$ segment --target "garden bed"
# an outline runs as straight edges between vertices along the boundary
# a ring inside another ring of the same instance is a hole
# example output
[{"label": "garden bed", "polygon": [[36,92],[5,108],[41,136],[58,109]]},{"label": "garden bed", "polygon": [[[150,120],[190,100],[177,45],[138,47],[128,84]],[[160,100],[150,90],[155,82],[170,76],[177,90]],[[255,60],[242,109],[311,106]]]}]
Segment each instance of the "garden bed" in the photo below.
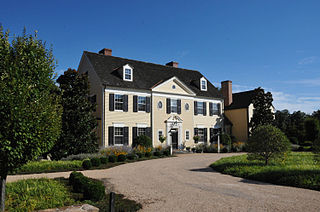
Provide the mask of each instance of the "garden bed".
[{"label": "garden bed", "polygon": [[267,166],[264,165],[264,162],[258,161],[251,161],[247,160],[247,155],[235,156],[231,157],[223,158],[210,165],[213,169],[224,174],[227,174],[238,177],[265,182],[276,184],[310,189],[316,190],[320,191],[320,166],[314,159],[314,154],[309,152],[293,152],[288,154],[287,158],[283,161],[273,161]]}]

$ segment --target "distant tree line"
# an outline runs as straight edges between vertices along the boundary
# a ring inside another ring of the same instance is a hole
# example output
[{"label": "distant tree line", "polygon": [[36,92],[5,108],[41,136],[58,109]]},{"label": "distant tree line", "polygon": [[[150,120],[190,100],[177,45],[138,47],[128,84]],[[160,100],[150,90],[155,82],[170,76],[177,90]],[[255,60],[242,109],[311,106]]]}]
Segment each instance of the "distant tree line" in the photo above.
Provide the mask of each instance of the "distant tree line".
[{"label": "distant tree line", "polygon": [[310,115],[300,111],[296,111],[291,113],[287,110],[275,111],[275,121],[274,125],[284,132],[289,139],[292,144],[303,145],[306,141],[312,143],[314,142],[319,135],[320,131],[320,125],[319,127],[320,117],[320,110],[315,111]]}]

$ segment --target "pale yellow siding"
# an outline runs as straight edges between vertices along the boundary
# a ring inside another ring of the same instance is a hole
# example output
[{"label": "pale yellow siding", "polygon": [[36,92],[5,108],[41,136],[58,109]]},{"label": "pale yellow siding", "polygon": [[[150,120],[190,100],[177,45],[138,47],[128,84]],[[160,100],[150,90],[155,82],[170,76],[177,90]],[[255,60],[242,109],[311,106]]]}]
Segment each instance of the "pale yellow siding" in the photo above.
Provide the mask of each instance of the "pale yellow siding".
[{"label": "pale yellow siding", "polygon": [[232,128],[232,135],[235,136],[236,140],[239,141],[243,142],[247,141],[248,137],[248,115],[246,107],[241,109],[226,110],[224,111],[227,118],[231,121],[233,125]]},{"label": "pale yellow siding", "polygon": [[189,95],[190,93],[185,89],[181,86],[179,84],[177,81],[178,80],[171,79],[170,80],[162,84],[161,84],[153,89],[153,91],[161,92],[165,93],[180,94],[185,95]]},{"label": "pale yellow siding", "polygon": [[127,127],[129,127],[129,146],[133,145],[132,144],[132,127],[137,127],[137,124],[144,124],[148,126],[146,127],[151,127],[151,112],[149,113],[143,112],[141,111],[137,112],[133,112],[133,94],[127,94],[128,96],[128,112],[118,111],[109,111],[109,95],[110,93],[117,94],[123,94],[125,93],[120,93],[116,91],[105,91],[105,111],[104,128],[105,132],[104,134],[105,140],[105,144],[107,147],[108,143],[108,128],[109,126],[113,126],[113,124],[122,124]]}]

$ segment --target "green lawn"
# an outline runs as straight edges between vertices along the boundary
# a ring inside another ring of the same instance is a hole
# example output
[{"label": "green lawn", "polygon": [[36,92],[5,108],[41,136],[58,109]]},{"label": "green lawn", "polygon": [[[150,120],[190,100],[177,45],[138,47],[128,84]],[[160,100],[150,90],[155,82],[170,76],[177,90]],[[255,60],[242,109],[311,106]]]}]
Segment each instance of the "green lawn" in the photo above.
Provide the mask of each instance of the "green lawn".
[{"label": "green lawn", "polygon": [[221,159],[210,165],[213,169],[224,174],[227,174],[239,177],[281,185],[284,185],[298,187],[316,190],[320,191],[320,164],[314,161],[314,154],[309,152],[293,152],[289,153],[285,161],[271,162],[269,166],[265,166],[263,162],[255,161],[247,161],[247,155],[235,156]]}]

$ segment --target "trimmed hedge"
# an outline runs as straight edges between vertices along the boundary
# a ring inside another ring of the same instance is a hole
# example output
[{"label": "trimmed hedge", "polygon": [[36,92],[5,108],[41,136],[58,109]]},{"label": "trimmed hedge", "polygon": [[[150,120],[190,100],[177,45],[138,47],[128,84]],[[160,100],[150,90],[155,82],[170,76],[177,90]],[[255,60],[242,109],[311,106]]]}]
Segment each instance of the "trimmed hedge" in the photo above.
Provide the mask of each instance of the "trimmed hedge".
[{"label": "trimmed hedge", "polygon": [[118,154],[117,160],[118,162],[122,162],[126,160],[126,155],[120,154],[119,156]]},{"label": "trimmed hedge", "polygon": [[102,182],[87,177],[82,174],[83,173],[77,172],[72,172],[70,175],[69,179],[69,183],[72,187],[75,192],[79,192],[84,194],[83,195],[84,199],[93,201],[97,201],[102,200],[105,196],[105,188]]},{"label": "trimmed hedge", "polygon": [[97,167],[99,167],[101,165],[101,161],[100,158],[96,157],[94,158],[92,158],[90,159],[92,166]]},{"label": "trimmed hedge", "polygon": [[101,160],[101,164],[107,164],[108,160],[109,159],[105,157],[101,157],[100,160]]},{"label": "trimmed hedge", "polygon": [[152,153],[150,152],[146,152],[145,154],[145,158],[146,157],[148,158],[152,156]]},{"label": "trimmed hedge", "polygon": [[92,166],[91,160],[87,159],[82,162],[82,167],[85,169],[90,169]]},{"label": "trimmed hedge", "polygon": [[111,155],[108,157],[108,161],[112,163],[116,162],[117,161],[117,157],[115,155]]}]

